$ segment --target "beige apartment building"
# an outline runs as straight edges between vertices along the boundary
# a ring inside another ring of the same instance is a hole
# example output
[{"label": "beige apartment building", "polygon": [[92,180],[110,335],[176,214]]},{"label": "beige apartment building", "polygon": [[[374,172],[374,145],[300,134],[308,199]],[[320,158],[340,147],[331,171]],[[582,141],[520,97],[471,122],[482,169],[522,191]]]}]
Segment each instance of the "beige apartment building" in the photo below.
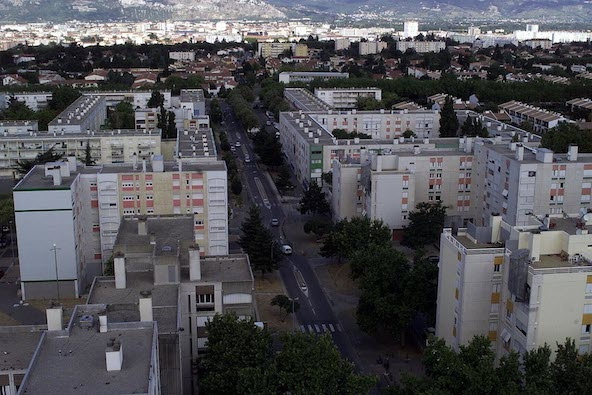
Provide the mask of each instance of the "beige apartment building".
[{"label": "beige apartment building", "polygon": [[161,154],[161,130],[103,130],[78,133],[62,133],[34,132],[13,134],[7,133],[0,135],[0,175],[17,177],[14,167],[17,161],[30,160],[52,148],[56,153],[84,160],[87,143],[90,147],[92,159],[98,164],[121,163],[130,163],[134,161],[149,160],[152,156]]},{"label": "beige apartment building", "polygon": [[511,351],[522,353],[547,344],[554,350],[568,338],[575,340],[576,346],[581,354],[590,352],[592,316],[592,255],[589,250],[592,243],[592,215],[583,209],[580,214],[566,215],[532,216],[530,225],[512,226],[501,220],[499,216],[493,216],[488,227],[477,227],[473,225],[454,234],[446,228],[441,237],[441,244],[436,335],[445,339],[447,343],[456,348],[469,342],[474,335],[487,335],[493,343],[499,359]]}]

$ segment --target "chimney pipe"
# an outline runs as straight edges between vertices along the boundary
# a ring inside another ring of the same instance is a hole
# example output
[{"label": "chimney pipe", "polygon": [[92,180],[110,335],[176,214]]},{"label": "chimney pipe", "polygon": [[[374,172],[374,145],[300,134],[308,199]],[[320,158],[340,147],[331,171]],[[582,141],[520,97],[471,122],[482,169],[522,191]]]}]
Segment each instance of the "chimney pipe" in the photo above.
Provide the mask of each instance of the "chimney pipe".
[{"label": "chimney pipe", "polygon": [[54,308],[50,308],[46,309],[47,325],[49,331],[63,330],[63,311],[62,307],[56,307]]},{"label": "chimney pipe", "polygon": [[139,304],[140,322],[148,322],[153,321],[152,299],[150,291],[142,291],[139,300]]},{"label": "chimney pipe", "polygon": [[123,360],[123,356],[122,345],[118,342],[112,339],[107,345],[105,354],[106,360],[106,367],[107,371],[120,371],[122,367]]},{"label": "chimney pipe", "polygon": [[576,145],[569,145],[567,157],[569,161],[577,161],[578,155],[578,146]]},{"label": "chimney pipe", "polygon": [[143,216],[142,216],[138,218],[138,235],[140,236],[144,236],[148,235],[147,228],[147,218]]},{"label": "chimney pipe", "polygon": [[197,281],[201,280],[200,252],[199,245],[195,244],[195,245],[189,247],[189,257],[190,281]]},{"label": "chimney pipe", "polygon": [[515,156],[516,160],[521,161],[523,160],[524,154],[524,147],[522,144],[518,144],[516,147],[516,154]]},{"label": "chimney pipe", "polygon": [[99,332],[102,333],[106,333],[108,329],[108,321],[106,313],[105,314],[99,315]]},{"label": "chimney pipe", "polygon": [[123,254],[119,254],[114,257],[114,267],[115,281],[116,289],[126,289],[126,279],[125,262],[125,258]]}]

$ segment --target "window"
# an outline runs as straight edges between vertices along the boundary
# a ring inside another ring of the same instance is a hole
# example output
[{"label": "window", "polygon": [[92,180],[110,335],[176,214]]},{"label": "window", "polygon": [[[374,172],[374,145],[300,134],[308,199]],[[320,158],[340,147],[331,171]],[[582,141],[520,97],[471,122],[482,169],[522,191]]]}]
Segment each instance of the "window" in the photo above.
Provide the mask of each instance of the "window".
[{"label": "window", "polygon": [[579,346],[578,353],[581,355],[588,353],[589,347],[589,345],[587,344],[583,344]]},{"label": "window", "polygon": [[128,195],[127,196],[123,196],[122,200],[127,201],[132,201],[134,200],[134,196]]},{"label": "window", "polygon": [[592,304],[587,304],[585,305],[584,306],[584,314],[592,314]]},{"label": "window", "polygon": [[494,264],[494,272],[498,272],[497,273],[501,272],[501,264]]},{"label": "window", "polygon": [[586,292],[587,294],[592,293],[592,283],[587,283],[586,286]]},{"label": "window", "polygon": [[214,295],[212,294],[200,294],[199,296],[198,294],[197,303],[200,304],[205,304],[214,303]]},{"label": "window", "polygon": [[146,181],[145,185],[148,186],[153,186],[153,182],[151,181]]},{"label": "window", "polygon": [[123,182],[122,185],[122,187],[133,187],[134,185],[134,183],[132,182]]},{"label": "window", "polygon": [[153,200],[153,196],[151,195],[147,195],[146,198],[146,200]]},{"label": "window", "polygon": [[525,324],[520,321],[521,320],[516,319],[516,327],[520,332],[526,336],[527,332],[527,328]]},{"label": "window", "polygon": [[585,324],[587,325],[582,325],[582,334],[590,334],[591,330],[591,325],[589,324]]}]

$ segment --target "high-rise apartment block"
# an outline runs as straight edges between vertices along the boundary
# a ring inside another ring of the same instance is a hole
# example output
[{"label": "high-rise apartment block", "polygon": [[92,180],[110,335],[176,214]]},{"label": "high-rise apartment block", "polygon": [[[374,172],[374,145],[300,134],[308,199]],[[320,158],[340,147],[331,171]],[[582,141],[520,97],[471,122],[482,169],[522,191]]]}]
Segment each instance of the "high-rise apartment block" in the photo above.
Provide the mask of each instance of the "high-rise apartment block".
[{"label": "high-rise apartment block", "polygon": [[[209,255],[223,255],[228,253],[227,180],[225,162],[213,160],[188,162],[164,163],[161,156],[154,156],[148,165],[146,161],[127,164],[86,167],[77,166],[73,157],[67,162],[49,163],[44,166],[37,166],[18,183],[14,190],[16,226],[19,243],[19,254],[22,294],[24,299],[43,297],[54,294],[56,277],[60,284],[60,291],[65,295],[80,295],[94,277],[102,273],[104,264],[111,256],[122,217],[141,215],[155,215],[184,214],[193,215],[195,223],[195,240],[200,244],[202,253]],[[39,227],[40,222],[48,226]]]},{"label": "high-rise apartment block", "polygon": [[379,88],[348,88],[344,89],[332,88],[315,88],[315,95],[320,99],[335,109],[353,109],[357,108],[359,99],[367,98],[371,98],[378,101],[382,100],[382,90]]},{"label": "high-rise apartment block", "polygon": [[416,37],[419,33],[419,26],[418,21],[414,20],[406,20],[404,23],[403,38],[412,38]]},{"label": "high-rise apartment block", "polygon": [[83,133],[89,131],[98,130],[106,118],[106,103],[105,99],[99,96],[81,96],[76,100],[48,124],[48,131],[51,133]]}]

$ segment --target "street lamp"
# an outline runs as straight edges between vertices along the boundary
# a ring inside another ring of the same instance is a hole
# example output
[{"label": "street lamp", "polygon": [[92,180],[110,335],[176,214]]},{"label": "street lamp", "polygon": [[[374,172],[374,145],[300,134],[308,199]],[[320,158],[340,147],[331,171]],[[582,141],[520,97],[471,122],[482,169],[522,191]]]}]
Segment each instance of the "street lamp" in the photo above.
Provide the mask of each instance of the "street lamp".
[{"label": "street lamp", "polygon": [[49,250],[54,252],[54,260],[55,268],[56,280],[57,300],[58,306],[60,303],[60,294],[59,285],[58,268],[57,255],[57,251],[61,249],[56,247],[58,246],[54,242],[53,247],[53,248]]},{"label": "street lamp", "polygon": [[298,297],[292,298],[289,297],[289,299],[292,303],[292,334],[296,333],[295,332],[295,302],[299,300],[299,298]]}]

